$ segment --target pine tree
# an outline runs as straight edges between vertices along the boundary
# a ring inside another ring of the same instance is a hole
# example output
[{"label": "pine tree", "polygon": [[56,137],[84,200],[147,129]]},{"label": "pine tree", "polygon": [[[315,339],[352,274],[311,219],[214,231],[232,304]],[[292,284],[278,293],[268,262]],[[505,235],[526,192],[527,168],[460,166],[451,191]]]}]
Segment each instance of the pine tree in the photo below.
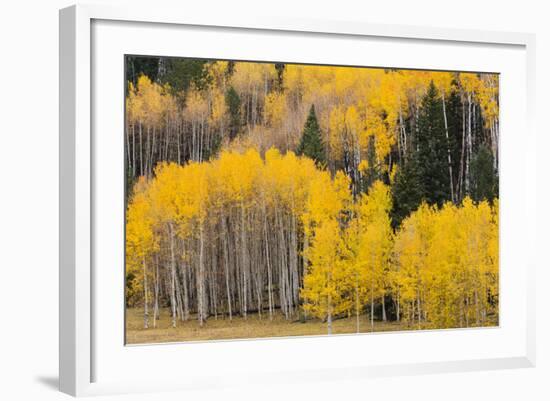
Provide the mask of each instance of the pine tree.
[{"label": "pine tree", "polygon": [[429,204],[436,204],[441,207],[445,201],[451,200],[447,155],[447,141],[445,135],[445,130],[443,114],[442,103],[437,89],[432,81],[422,102],[418,124],[417,149],[416,156],[420,173],[420,181],[424,200]]},{"label": "pine tree", "polygon": [[366,158],[364,161],[367,167],[363,170],[362,185],[362,190],[367,192],[374,182],[381,179],[380,168],[376,161],[375,140],[374,136],[370,135],[368,139],[368,143],[367,147]]},{"label": "pine tree", "polygon": [[225,100],[230,117],[229,135],[230,139],[234,139],[238,133],[240,129],[241,123],[241,100],[237,92],[232,85],[227,91],[225,95]]},{"label": "pine tree", "polygon": [[392,219],[394,227],[399,226],[402,220],[412,212],[416,210],[422,201],[426,201],[430,205],[436,204],[441,207],[445,201],[451,200],[447,153],[447,140],[445,134],[444,118],[441,99],[435,85],[431,81],[426,94],[422,101],[418,123],[418,130],[415,145],[416,149],[398,172],[392,189],[393,201]]},{"label": "pine tree", "polygon": [[472,198],[477,202],[484,200],[492,201],[494,198],[498,190],[497,186],[498,182],[497,178],[493,170],[493,157],[490,150],[484,145],[479,147],[479,148],[472,161],[471,168]]},{"label": "pine tree", "polygon": [[392,190],[392,200],[393,204],[392,213],[392,223],[394,228],[398,227],[404,219],[417,209],[421,202],[424,196],[424,192],[422,186],[421,175],[421,169],[416,158],[412,157],[404,163],[402,169],[398,170]]},{"label": "pine tree", "polygon": [[304,155],[314,160],[320,166],[324,166],[326,162],[324,147],[321,137],[321,133],[315,111],[314,105],[312,105],[303,130],[301,141],[297,150],[297,155]]},{"label": "pine tree", "polygon": [[464,194],[460,192],[461,187],[461,181],[464,181],[464,177],[461,177],[461,166],[464,162],[461,158],[463,134],[463,112],[459,84],[455,79],[452,84],[452,88],[449,94],[446,98],[446,107],[448,123],[449,141],[449,147],[452,159],[453,182],[455,186],[455,203],[459,205],[462,200]]}]

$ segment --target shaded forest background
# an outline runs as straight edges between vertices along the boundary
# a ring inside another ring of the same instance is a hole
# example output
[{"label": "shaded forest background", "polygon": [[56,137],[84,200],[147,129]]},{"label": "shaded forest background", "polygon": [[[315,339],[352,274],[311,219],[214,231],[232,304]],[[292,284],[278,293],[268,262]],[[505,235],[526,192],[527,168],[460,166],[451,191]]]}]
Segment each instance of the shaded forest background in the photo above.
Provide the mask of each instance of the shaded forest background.
[{"label": "shaded forest background", "polygon": [[403,320],[429,327],[461,327],[494,323],[498,313],[498,75],[488,74],[298,65],[126,56],[127,81],[125,149],[127,191],[126,305],[144,308],[144,328],[156,325],[160,308],[169,307],[173,326],[194,318],[202,325],[210,318],[245,318],[252,313],[272,318],[276,312],[288,319],[307,320],[314,317],[326,322],[330,333],[332,319],[347,316],[368,314],[372,326],[375,320]]}]

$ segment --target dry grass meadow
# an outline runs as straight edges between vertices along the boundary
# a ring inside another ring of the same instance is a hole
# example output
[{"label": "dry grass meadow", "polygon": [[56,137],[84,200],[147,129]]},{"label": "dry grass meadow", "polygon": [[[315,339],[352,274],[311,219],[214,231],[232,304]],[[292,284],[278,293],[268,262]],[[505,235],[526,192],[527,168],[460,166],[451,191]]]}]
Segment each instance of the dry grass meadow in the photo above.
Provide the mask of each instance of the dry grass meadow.
[{"label": "dry grass meadow", "polygon": [[[304,322],[297,320],[286,320],[279,314],[275,314],[272,321],[264,314],[261,320],[257,314],[249,315],[246,320],[238,316],[231,320],[221,317],[208,319],[202,328],[194,317],[185,322],[178,321],[178,327],[172,329],[169,309],[162,309],[156,327],[152,327],[154,322],[150,321],[150,328],[143,329],[143,308],[128,308],[126,316],[126,344],[135,344],[198,341],[259,338],[327,335],[327,324],[318,319],[309,319]],[[394,321],[390,322],[374,321],[374,332],[384,332],[425,329],[426,326],[411,325]],[[351,334],[356,333],[356,317],[352,317],[333,320],[333,334]],[[368,314],[360,315],[360,333],[368,333],[372,331]],[[495,325],[494,321],[489,325]]]}]

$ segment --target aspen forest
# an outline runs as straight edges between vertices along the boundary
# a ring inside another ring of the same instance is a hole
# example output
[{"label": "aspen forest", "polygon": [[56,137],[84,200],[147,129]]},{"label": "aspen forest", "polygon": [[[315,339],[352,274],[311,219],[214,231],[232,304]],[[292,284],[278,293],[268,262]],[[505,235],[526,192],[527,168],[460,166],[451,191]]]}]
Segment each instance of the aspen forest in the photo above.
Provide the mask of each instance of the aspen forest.
[{"label": "aspen forest", "polygon": [[126,344],[267,337],[498,326],[499,302],[499,76],[495,74],[132,56],[125,56],[125,210]]}]

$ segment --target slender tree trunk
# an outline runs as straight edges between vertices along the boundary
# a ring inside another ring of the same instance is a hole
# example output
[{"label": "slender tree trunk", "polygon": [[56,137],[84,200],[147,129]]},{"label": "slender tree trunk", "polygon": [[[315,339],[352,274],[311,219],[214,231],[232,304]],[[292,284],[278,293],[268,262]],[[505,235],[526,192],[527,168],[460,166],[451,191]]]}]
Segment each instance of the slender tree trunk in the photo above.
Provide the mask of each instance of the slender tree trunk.
[{"label": "slender tree trunk", "polygon": [[176,311],[176,293],[175,295],[176,290],[175,286],[176,278],[176,264],[174,246],[174,235],[175,237],[174,229],[172,223],[169,223],[170,248],[171,264],[170,297],[171,302],[172,322],[172,327],[175,328],[177,324]]},{"label": "slender tree trunk", "polygon": [[400,321],[400,290],[398,287],[397,292],[396,309],[396,319],[399,323]]},{"label": "slender tree trunk", "polygon": [[267,228],[267,221],[266,212],[264,206],[264,236],[265,252],[267,269],[268,281],[268,294],[269,316],[270,320],[274,319],[273,318],[273,298],[272,277],[272,271],[270,258],[269,245],[268,233]]},{"label": "slender tree trunk", "polygon": [[245,210],[244,205],[245,204],[241,203],[241,241],[242,261],[241,259],[242,267],[243,289],[243,305],[242,309],[243,311],[243,316],[246,321],[247,318],[247,300],[248,287],[247,283],[248,279],[247,270],[247,248],[246,237],[245,214]]},{"label": "slender tree trunk", "polygon": [[156,327],[157,323],[157,321],[159,318],[159,279],[160,279],[159,275],[159,271],[158,260],[157,261],[155,257],[155,283],[154,287],[155,289],[154,298],[155,296],[154,303],[154,310],[153,323],[153,327]]},{"label": "slender tree trunk", "polygon": [[147,270],[146,265],[145,258],[143,258],[142,262],[144,281],[143,280],[144,292],[144,328],[148,330],[149,324],[148,319],[149,321],[148,304],[149,300],[148,299],[148,289]]},{"label": "slender tree trunk", "polygon": [[332,300],[330,295],[328,295],[327,300],[327,325],[328,335],[331,335],[332,333]]},{"label": "slender tree trunk", "polygon": [[139,126],[139,131],[140,151],[140,175],[144,175],[143,156],[143,145],[142,124],[140,121]]},{"label": "slender tree trunk", "polygon": [[442,102],[444,121],[445,132],[447,145],[447,157],[449,173],[450,187],[450,193],[452,202],[456,202],[454,191],[453,176],[452,162],[450,145],[449,136],[448,123],[446,109],[446,105],[444,92],[442,90]]},{"label": "slender tree trunk", "polygon": [[385,323],[387,320],[386,310],[385,303],[385,297],[383,294],[382,298],[381,303],[382,301],[382,319]]},{"label": "slender tree trunk", "polygon": [[205,296],[204,292],[205,288],[204,279],[204,242],[203,225],[201,221],[199,224],[199,260],[197,280],[197,284],[198,300],[198,318],[200,326],[202,326],[205,318],[204,313],[204,306]]},{"label": "slender tree trunk", "polygon": [[355,299],[356,319],[356,332],[359,333],[360,331],[360,326],[359,311],[360,307],[359,294],[359,286],[358,282],[357,273],[356,272],[355,289]]},{"label": "slender tree trunk", "polygon": [[374,284],[372,278],[371,281],[371,289],[370,293],[371,297],[370,307],[370,317],[371,327],[371,331],[374,332]]},{"label": "slender tree trunk", "polygon": [[229,319],[232,320],[232,310],[231,299],[230,280],[229,265],[228,244],[227,237],[228,239],[227,225],[226,221],[225,216],[222,216],[222,227],[223,243],[222,248],[224,260],[225,283],[226,285],[227,307],[228,309]]},{"label": "slender tree trunk", "polygon": [[189,318],[190,313],[189,300],[189,295],[188,274],[189,265],[184,263],[182,271],[183,279],[183,320],[188,320]]},{"label": "slender tree trunk", "polygon": [[465,188],[466,194],[470,194],[470,163],[472,155],[472,106],[471,95],[472,94],[468,93],[468,110],[467,139],[466,156],[465,179]]}]

